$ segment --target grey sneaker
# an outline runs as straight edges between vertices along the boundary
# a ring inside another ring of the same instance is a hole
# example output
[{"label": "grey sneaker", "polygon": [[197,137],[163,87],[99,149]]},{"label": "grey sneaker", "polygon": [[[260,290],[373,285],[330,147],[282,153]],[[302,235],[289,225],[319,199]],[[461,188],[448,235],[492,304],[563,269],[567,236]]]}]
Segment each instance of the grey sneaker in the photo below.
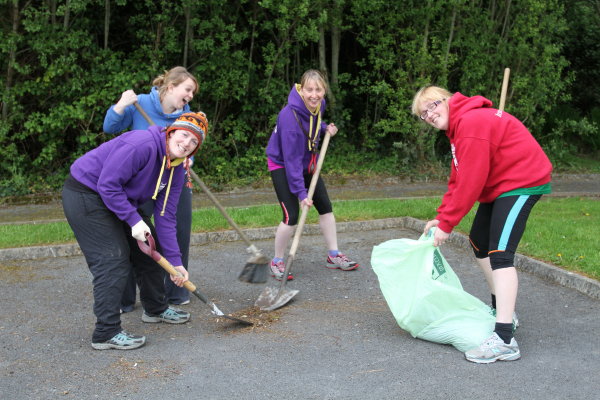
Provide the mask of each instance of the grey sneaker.
[{"label": "grey sneaker", "polygon": [[335,257],[328,256],[327,263],[326,267],[330,269],[341,269],[345,271],[353,270],[359,267],[358,263],[350,260],[347,256],[339,252]]},{"label": "grey sneaker", "polygon": [[511,340],[510,344],[506,344],[495,332],[478,347],[465,352],[465,356],[468,361],[479,363],[491,363],[498,360],[505,361],[513,361],[520,358],[520,353],[518,345],[514,337]]},{"label": "grey sneaker", "polygon": [[92,342],[92,347],[97,350],[103,350],[112,349],[127,350],[139,348],[145,344],[146,340],[145,336],[132,335],[124,331],[121,331],[110,339],[104,342],[96,343]]},{"label": "grey sneaker", "polygon": [[[271,261],[270,266],[271,276],[275,279],[279,281],[283,278],[283,275],[285,271],[285,264],[283,261],[279,261],[276,263],[273,261]],[[287,280],[293,280],[294,278],[291,272],[289,272],[288,275]]]},{"label": "grey sneaker", "polygon": [[142,316],[142,321],[148,323],[158,323],[163,322],[173,324],[180,324],[189,321],[190,317],[190,313],[176,308],[171,306],[170,305],[167,309],[160,314],[156,315],[147,313],[144,309]]},{"label": "grey sneaker", "polygon": [[[515,333],[517,329],[518,329],[520,325],[518,315],[515,310],[513,313],[512,328],[512,333]],[[490,314],[496,317],[496,309],[495,309],[490,306]]]}]

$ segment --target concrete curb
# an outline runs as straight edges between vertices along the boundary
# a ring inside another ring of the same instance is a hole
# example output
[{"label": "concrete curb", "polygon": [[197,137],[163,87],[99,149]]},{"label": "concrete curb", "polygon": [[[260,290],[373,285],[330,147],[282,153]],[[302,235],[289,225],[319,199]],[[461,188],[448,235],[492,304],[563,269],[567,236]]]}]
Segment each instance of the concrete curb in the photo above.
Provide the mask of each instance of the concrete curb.
[{"label": "concrete curb", "polygon": [[[515,260],[516,267],[542,279],[576,290],[593,298],[600,299],[600,282],[531,258],[517,254]],[[0,249],[0,261],[21,260],[27,260],[82,255],[77,243],[71,244],[17,248]],[[337,232],[350,232],[396,228],[411,229],[419,232],[423,230],[426,222],[410,217],[402,217],[365,221],[337,222]],[[192,234],[191,245],[200,245],[210,243],[236,241],[241,240],[235,230],[200,233]],[[251,241],[271,239],[275,236],[276,227],[245,229],[244,232]],[[463,248],[470,248],[468,236],[454,231],[450,236],[449,241]],[[318,224],[305,225],[303,234],[310,235],[317,235],[321,233]]]}]

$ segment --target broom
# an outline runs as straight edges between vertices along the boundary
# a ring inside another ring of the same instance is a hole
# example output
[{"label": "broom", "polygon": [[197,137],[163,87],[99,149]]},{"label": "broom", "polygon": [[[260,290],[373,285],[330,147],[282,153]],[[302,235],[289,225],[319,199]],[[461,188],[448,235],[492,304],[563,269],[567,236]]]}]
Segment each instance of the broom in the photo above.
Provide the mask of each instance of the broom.
[{"label": "broom", "polygon": [[[228,214],[212,193],[194,171],[190,169],[190,175],[225,218],[232,227],[236,230],[238,234],[248,247],[246,252],[253,254],[247,261],[238,278],[240,281],[252,283],[266,283],[268,275],[268,264],[270,260],[262,254],[258,248],[251,243],[247,237],[241,230]],[[136,101],[134,105],[139,113],[143,116],[150,125],[155,125],[153,121]]]},{"label": "broom", "polygon": [[268,264],[270,260],[260,252],[260,250],[256,248],[238,226],[232,219],[210,191],[193,170],[190,170],[190,175],[201,188],[232,227],[236,230],[238,234],[248,247],[246,248],[247,252],[253,254],[247,261],[238,278],[240,281],[252,283],[263,283],[267,281],[268,273]]}]

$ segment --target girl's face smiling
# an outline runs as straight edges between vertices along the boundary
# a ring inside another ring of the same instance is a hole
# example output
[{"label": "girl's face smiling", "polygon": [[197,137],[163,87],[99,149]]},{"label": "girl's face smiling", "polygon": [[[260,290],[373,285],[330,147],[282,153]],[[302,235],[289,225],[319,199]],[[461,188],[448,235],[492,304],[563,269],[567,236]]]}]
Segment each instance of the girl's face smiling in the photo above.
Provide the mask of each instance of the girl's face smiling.
[{"label": "girl's face smiling", "polygon": [[426,112],[426,116],[423,120],[428,124],[437,129],[442,130],[448,130],[449,118],[449,114],[448,105],[446,99],[443,99],[437,104],[430,100],[425,100],[421,101],[419,109],[424,116]]},{"label": "girl's face smiling", "polygon": [[178,129],[171,133],[168,143],[170,156],[171,159],[183,158],[188,156],[198,147],[199,143],[197,137],[192,133],[182,129]]},{"label": "girl's face smiling", "polygon": [[319,84],[316,80],[310,78],[301,89],[300,92],[306,106],[311,112],[315,112],[317,108],[323,99],[325,95],[325,91],[324,87]]},{"label": "girl's face smiling", "polygon": [[193,99],[196,88],[196,83],[190,78],[188,78],[177,86],[170,86],[167,91],[164,101],[165,105],[171,113],[177,110],[180,110]]}]

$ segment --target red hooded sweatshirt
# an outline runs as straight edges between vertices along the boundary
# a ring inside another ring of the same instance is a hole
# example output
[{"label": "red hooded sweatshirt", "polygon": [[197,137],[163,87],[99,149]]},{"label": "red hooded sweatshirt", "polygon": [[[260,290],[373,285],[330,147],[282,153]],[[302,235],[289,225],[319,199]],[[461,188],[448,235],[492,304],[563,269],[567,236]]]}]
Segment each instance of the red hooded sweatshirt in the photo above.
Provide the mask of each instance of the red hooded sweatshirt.
[{"label": "red hooded sweatshirt", "polygon": [[444,196],[436,218],[440,221],[438,227],[449,234],[453,229],[471,209],[477,200],[482,203],[492,203],[501,194],[517,189],[535,187],[551,182],[552,165],[539,144],[523,124],[516,117],[491,107],[493,102],[481,96],[467,97],[457,92],[449,100],[449,122],[446,134],[450,140],[452,153],[451,172],[448,184],[448,190]]}]

